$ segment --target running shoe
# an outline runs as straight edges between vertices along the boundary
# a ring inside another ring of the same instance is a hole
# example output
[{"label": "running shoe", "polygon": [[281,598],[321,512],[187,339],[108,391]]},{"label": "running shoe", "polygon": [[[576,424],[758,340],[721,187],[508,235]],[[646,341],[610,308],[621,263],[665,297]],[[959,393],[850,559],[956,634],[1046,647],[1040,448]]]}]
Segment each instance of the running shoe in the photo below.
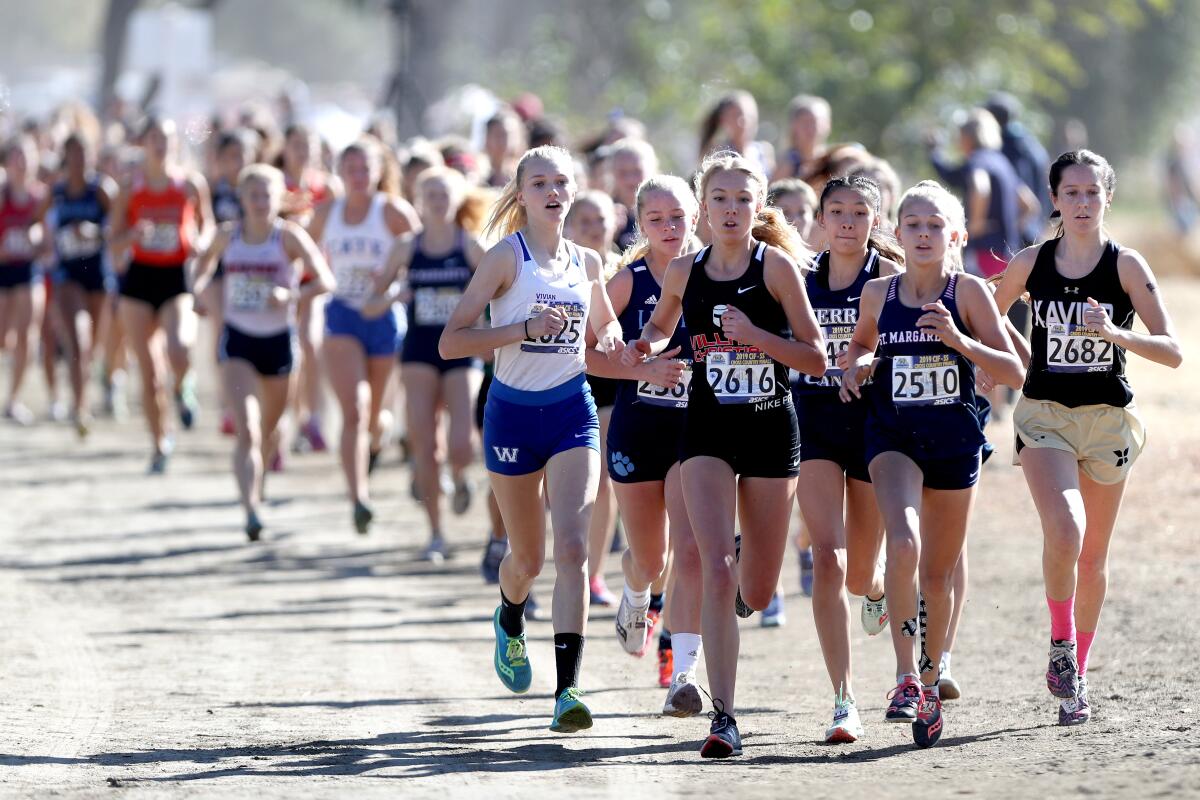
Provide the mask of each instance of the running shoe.
[{"label": "running shoe", "polygon": [[710,733],[701,748],[700,755],[704,758],[724,758],[742,755],[742,749],[741,738],[734,717],[724,712],[723,705],[720,700],[714,700],[715,711],[708,713],[711,720]]},{"label": "running shoe", "polygon": [[590,711],[580,698],[582,693],[577,687],[566,687],[558,697],[555,704],[554,718],[549,730],[554,732],[565,733],[571,733],[591,728],[593,724],[592,716]]},{"label": "running shoe", "polygon": [[34,415],[27,407],[19,403],[12,403],[4,410],[4,417],[19,426],[26,427],[34,423]]},{"label": "running shoe", "polygon": [[465,514],[469,509],[471,505],[474,491],[471,482],[464,476],[454,484],[451,507],[454,513],[460,516]]},{"label": "running shoe", "polygon": [[328,450],[328,445],[324,439],[319,426],[317,422],[310,418],[301,429],[301,434],[308,443],[313,452],[324,452]]},{"label": "running shoe", "polygon": [[660,687],[666,688],[671,685],[674,665],[673,653],[673,649],[660,649],[658,652],[658,683]]},{"label": "running shoe", "polygon": [[378,464],[382,452],[382,448],[373,448],[369,450],[368,461],[368,475],[372,474],[375,470]]},{"label": "running shoe", "polygon": [[[660,624],[662,613],[661,609],[649,608],[646,615],[647,623],[647,648],[654,638]],[[637,655],[640,657],[645,654],[645,649]]]},{"label": "running shoe", "polygon": [[282,454],[283,450],[277,450],[272,459],[269,466],[269,471],[273,473],[283,473],[285,470],[285,462]]},{"label": "running shoe", "polygon": [[501,563],[508,550],[508,542],[504,539],[494,539],[489,533],[489,539],[485,546],[485,550],[481,565],[481,573],[486,584],[497,584],[499,580],[499,572]]},{"label": "running shoe", "polygon": [[626,652],[632,655],[640,656],[644,654],[649,637],[647,621],[647,609],[633,606],[629,601],[628,596],[622,592],[615,620],[615,629],[618,640]]},{"label": "running shoe", "polygon": [[825,743],[853,743],[863,736],[863,726],[854,700],[845,696],[843,687],[839,687],[839,691],[835,698],[834,710],[832,723],[825,733]]},{"label": "running shoe", "polygon": [[540,608],[531,590],[526,601],[523,616],[526,621],[536,621],[540,619]]},{"label": "running shoe", "polygon": [[813,593],[814,573],[814,562],[811,548],[807,548],[799,551],[800,573],[800,589],[802,594],[806,597],[812,597]]},{"label": "running shoe", "polygon": [[766,609],[763,610],[760,622],[761,627],[768,628],[783,627],[786,623],[786,616],[783,596],[777,592],[772,595],[771,600]]},{"label": "running shoe", "polygon": [[445,538],[439,534],[432,537],[430,541],[421,552],[420,556],[420,560],[435,564],[442,564],[450,555],[450,551]]},{"label": "running shoe", "polygon": [[598,575],[589,580],[589,585],[590,605],[610,607],[618,603],[618,598],[614,596],[608,588],[602,575]]},{"label": "running shoe", "polygon": [[[754,609],[750,607],[744,602],[740,592],[740,584],[735,599],[735,612],[739,618],[748,618],[753,615]],[[735,561],[740,563],[741,538],[741,534],[735,534]]]},{"label": "running shoe", "polygon": [[1077,694],[1078,682],[1078,667],[1075,642],[1067,640],[1052,640],[1052,646],[1049,652],[1049,663],[1046,675],[1047,687],[1053,696],[1063,699],[1071,699]]},{"label": "running shoe", "polygon": [[353,520],[356,531],[361,535],[367,535],[374,515],[373,511],[367,504],[360,502],[355,502],[353,512]]},{"label": "running shoe", "polygon": [[69,417],[69,412],[66,404],[60,400],[54,400],[48,404],[47,417],[49,421],[58,423],[67,421]]},{"label": "running shoe", "polygon": [[168,463],[173,450],[173,442],[168,438],[163,440],[159,447],[153,452],[148,471],[148,475],[160,475],[165,474]]},{"label": "running shoe", "polygon": [[940,699],[933,688],[926,687],[922,691],[921,700],[916,718],[913,722],[912,729],[914,743],[921,749],[931,747],[938,742],[944,729]]},{"label": "running shoe", "polygon": [[256,542],[260,540],[263,525],[257,516],[255,512],[252,511],[247,514],[247,518],[245,526],[245,532],[250,542]]},{"label": "running shoe", "polygon": [[73,415],[73,421],[77,435],[81,439],[85,439],[90,435],[92,422],[91,416],[87,414]]},{"label": "running shoe", "polygon": [[887,695],[890,702],[889,706],[885,713],[885,721],[896,723],[911,723],[916,720],[921,699],[921,686],[917,678],[912,675],[903,675],[898,685]]},{"label": "running shoe", "polygon": [[1090,706],[1088,698],[1088,685],[1086,677],[1080,677],[1078,693],[1072,698],[1061,701],[1059,712],[1059,726],[1072,726],[1084,724],[1090,720]]},{"label": "running shoe", "polygon": [[939,676],[938,680],[939,694],[940,699],[945,701],[961,699],[961,690],[959,685],[951,673],[949,665],[943,660],[939,664]]},{"label": "running shoe", "polygon": [[190,373],[185,376],[175,397],[180,423],[185,430],[192,430],[199,407],[195,389],[195,377]]},{"label": "running shoe", "polygon": [[703,709],[703,700],[694,676],[685,672],[679,672],[669,683],[669,688],[662,713],[663,715],[681,718],[691,717],[700,714]]},{"label": "running shoe", "polygon": [[515,693],[526,693],[531,685],[532,671],[527,657],[525,636],[524,632],[511,638],[500,625],[500,607],[496,608],[493,619],[493,624],[496,641],[494,664],[497,675],[506,688]]},{"label": "running shoe", "polygon": [[234,416],[229,412],[224,412],[220,424],[220,433],[225,436],[232,437],[236,434]]},{"label": "running shoe", "polygon": [[878,635],[887,627],[888,619],[886,596],[874,600],[864,596],[861,609],[860,620],[863,628],[868,635],[873,636]]}]

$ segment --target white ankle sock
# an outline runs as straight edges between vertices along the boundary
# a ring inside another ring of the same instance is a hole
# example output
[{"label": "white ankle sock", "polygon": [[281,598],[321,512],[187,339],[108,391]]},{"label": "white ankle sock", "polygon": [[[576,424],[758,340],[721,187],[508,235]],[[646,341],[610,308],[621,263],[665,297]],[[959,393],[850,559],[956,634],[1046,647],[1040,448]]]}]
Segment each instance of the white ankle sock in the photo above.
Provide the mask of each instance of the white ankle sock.
[{"label": "white ankle sock", "polygon": [[672,632],[671,639],[673,653],[675,673],[685,672],[694,675],[699,660],[702,654],[702,638],[701,634]]},{"label": "white ankle sock", "polygon": [[624,586],[624,593],[632,607],[639,609],[645,609],[649,607],[651,591],[649,587],[642,592],[636,592],[630,588],[627,582]]}]

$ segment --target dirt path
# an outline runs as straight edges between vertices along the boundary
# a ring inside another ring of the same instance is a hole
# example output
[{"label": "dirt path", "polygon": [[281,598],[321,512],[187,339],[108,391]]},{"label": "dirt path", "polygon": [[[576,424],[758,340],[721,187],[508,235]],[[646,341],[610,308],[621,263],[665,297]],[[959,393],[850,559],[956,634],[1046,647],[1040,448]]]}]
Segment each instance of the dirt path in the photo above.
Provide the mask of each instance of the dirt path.
[{"label": "dirt path", "polygon": [[[553,670],[548,622],[531,626],[534,692],[520,699],[505,695],[490,667],[490,613],[497,593],[478,579],[477,561],[487,522],[478,507],[448,529],[460,556],[440,569],[412,561],[424,532],[403,469],[390,464],[373,478],[380,522],[369,538],[355,537],[335,463],[330,456],[299,456],[269,482],[268,543],[245,545],[227,464],[231,443],[213,433],[211,413],[196,433],[183,437],[168,477],[146,479],[144,435],[138,425],[103,424],[83,447],[65,427],[0,428],[0,795],[92,797],[113,786],[148,796],[483,796],[646,796],[734,790],[737,797],[822,794],[899,796],[927,782],[923,797],[1063,795],[1166,797],[1200,795],[1200,689],[1191,597],[1200,565],[1200,316],[1200,285],[1168,281],[1164,288],[1183,331],[1189,362],[1179,373],[1137,362],[1130,371],[1151,431],[1148,451],[1136,470],[1114,548],[1112,590],[1091,665],[1095,722],[1074,731],[1056,728],[1056,707],[1042,686],[1047,628],[1040,576],[1040,533],[1020,471],[1007,466],[1011,434],[992,429],[1000,452],[987,469],[971,535],[971,595],[954,665],[966,699],[947,706],[947,737],[931,752],[914,751],[907,727],[881,723],[892,672],[889,643],[855,631],[856,684],[868,735],[855,746],[818,745],[831,702],[806,599],[788,598],[788,627],[773,632],[745,625],[739,695],[747,756],[728,763],[702,763],[695,752],[708,721],[663,719],[652,663],[626,657],[612,639],[610,611],[594,614],[583,674],[598,724],[588,733],[566,738],[548,732]],[[796,587],[795,562],[789,557],[785,585]],[[536,590],[548,598],[549,574]]]}]

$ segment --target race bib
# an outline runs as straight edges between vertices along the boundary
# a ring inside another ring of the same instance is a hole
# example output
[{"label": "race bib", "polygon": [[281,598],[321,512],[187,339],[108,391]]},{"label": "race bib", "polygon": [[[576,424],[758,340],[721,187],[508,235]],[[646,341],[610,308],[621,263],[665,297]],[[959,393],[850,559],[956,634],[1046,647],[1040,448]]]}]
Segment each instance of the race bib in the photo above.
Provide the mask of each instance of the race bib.
[{"label": "race bib", "polygon": [[638,381],[636,394],[638,401],[651,405],[675,408],[687,408],[692,376],[691,366],[686,366],[682,374],[680,382],[672,389],[655,385],[647,381]]},{"label": "race bib", "polygon": [[455,287],[422,287],[414,292],[414,314],[415,324],[419,326],[445,326],[462,297],[461,291]]},{"label": "race bib", "polygon": [[1065,323],[1049,323],[1047,327],[1047,369],[1051,372],[1103,372],[1112,371],[1114,364],[1114,345],[1097,334],[1088,330],[1085,326]]},{"label": "race bib", "polygon": [[171,222],[158,222],[146,228],[141,240],[141,248],[147,252],[170,253],[175,252],[181,248],[180,230],[179,225]]},{"label": "race bib", "polygon": [[[855,325],[824,325],[823,330],[826,349],[826,369],[825,374],[826,384],[832,378],[841,379],[842,371],[837,365],[838,357],[847,352],[855,329]],[[832,381],[835,385],[838,381]]]},{"label": "race bib", "polygon": [[897,356],[892,359],[892,398],[897,407],[907,407],[929,405],[948,405],[962,402],[959,393],[960,381],[958,356],[950,354],[935,354],[918,356]]},{"label": "race bib", "polygon": [[522,341],[521,348],[522,352],[551,354],[564,354],[577,355],[581,353],[584,332],[585,314],[584,306],[577,303],[558,303],[551,305],[536,302],[530,304],[527,313],[530,320],[549,307],[555,307],[566,315],[566,325],[556,334],[548,334],[538,337],[527,337]]},{"label": "race bib", "polygon": [[34,252],[28,229],[22,228],[11,228],[5,232],[2,246],[4,254],[11,258],[30,258]]},{"label": "race bib", "polygon": [[371,266],[338,264],[335,269],[336,296],[352,304],[359,304],[365,301],[374,290],[375,272]]},{"label": "race bib", "polygon": [[758,352],[715,351],[708,354],[706,360],[707,380],[720,404],[743,404],[761,402],[772,399],[776,390],[773,361],[764,353]]},{"label": "race bib", "polygon": [[57,230],[56,238],[56,246],[61,260],[76,260],[93,257],[101,251],[101,228],[93,222],[84,221],[75,224],[71,224]]},{"label": "race bib", "polygon": [[262,311],[267,309],[270,297],[275,286],[274,282],[264,278],[242,274],[231,275],[229,300],[230,308],[240,311]]}]

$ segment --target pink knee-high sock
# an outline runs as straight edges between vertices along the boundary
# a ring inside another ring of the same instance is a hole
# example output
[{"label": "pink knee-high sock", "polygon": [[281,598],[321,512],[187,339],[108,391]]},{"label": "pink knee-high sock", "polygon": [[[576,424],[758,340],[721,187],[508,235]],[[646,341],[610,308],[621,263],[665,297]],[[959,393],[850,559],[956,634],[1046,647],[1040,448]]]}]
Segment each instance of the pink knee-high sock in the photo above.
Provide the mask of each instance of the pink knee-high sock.
[{"label": "pink knee-high sock", "polygon": [[1088,632],[1080,631],[1077,634],[1078,639],[1077,650],[1078,674],[1082,677],[1086,675],[1090,650],[1094,640],[1096,633],[1095,631]]},{"label": "pink knee-high sock", "polygon": [[1074,618],[1074,595],[1064,600],[1054,600],[1047,595],[1046,599],[1050,614],[1051,628],[1051,639],[1061,641],[1074,641],[1076,637]]}]

